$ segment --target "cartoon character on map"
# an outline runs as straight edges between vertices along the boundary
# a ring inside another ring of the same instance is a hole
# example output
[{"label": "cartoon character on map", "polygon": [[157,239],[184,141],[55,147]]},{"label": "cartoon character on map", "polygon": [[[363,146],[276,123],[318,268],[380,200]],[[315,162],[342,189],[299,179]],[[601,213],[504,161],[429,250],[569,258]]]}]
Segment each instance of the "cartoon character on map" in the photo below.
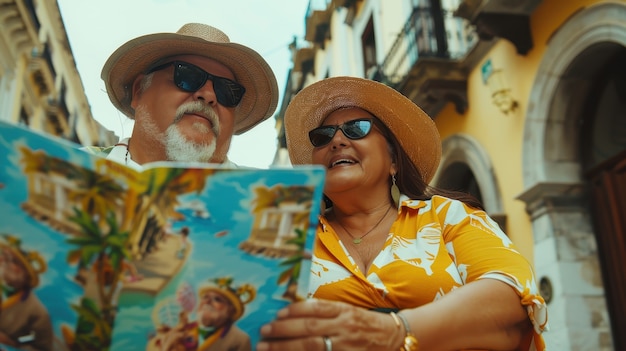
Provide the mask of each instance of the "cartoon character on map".
[{"label": "cartoon character on map", "polygon": [[0,344],[6,345],[23,350],[52,350],[54,337],[51,320],[47,309],[32,291],[39,285],[39,276],[47,270],[47,265],[39,253],[33,251],[28,252],[21,248],[21,239],[5,234],[0,242]]},{"label": "cartoon character on map", "polygon": [[155,344],[159,350],[172,351],[187,351],[191,350],[208,351],[222,350],[237,351],[250,351],[252,347],[249,335],[234,324],[241,318],[244,312],[244,305],[252,301],[256,296],[256,289],[247,283],[237,287],[232,287],[233,279],[229,277],[213,279],[211,283],[198,288],[198,303],[195,313],[196,321],[189,321],[190,310],[184,307],[190,300],[182,293],[184,289],[179,289],[177,298],[178,302],[183,308],[180,313],[178,325],[172,328],[166,326],[160,328],[158,339]]},{"label": "cartoon character on map", "polygon": [[177,252],[177,258],[181,259],[185,258],[186,255],[189,248],[189,239],[188,239],[190,232],[189,227],[185,226],[181,228],[180,233],[180,244],[179,248]]}]

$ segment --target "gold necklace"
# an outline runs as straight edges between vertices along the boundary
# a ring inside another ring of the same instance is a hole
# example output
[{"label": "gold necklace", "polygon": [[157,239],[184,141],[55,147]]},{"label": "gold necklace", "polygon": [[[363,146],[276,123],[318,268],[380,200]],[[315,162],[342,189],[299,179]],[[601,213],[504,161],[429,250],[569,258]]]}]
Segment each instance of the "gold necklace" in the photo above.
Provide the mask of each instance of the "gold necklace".
[{"label": "gold necklace", "polygon": [[360,237],[356,237],[350,233],[346,227],[342,225],[342,223],[337,218],[337,222],[342,229],[352,238],[353,243],[357,245],[361,243],[363,238],[372,232],[382,221],[387,215],[391,209],[393,207],[389,206],[387,210],[384,214],[372,228],[367,232],[361,236]]}]

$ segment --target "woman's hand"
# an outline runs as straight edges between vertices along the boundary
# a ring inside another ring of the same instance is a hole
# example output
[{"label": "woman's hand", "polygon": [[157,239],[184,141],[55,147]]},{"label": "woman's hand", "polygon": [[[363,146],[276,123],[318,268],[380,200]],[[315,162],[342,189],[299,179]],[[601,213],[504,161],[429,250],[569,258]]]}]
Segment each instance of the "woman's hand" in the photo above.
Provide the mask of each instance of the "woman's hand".
[{"label": "woman's hand", "polygon": [[365,351],[398,350],[402,344],[404,336],[404,329],[396,324],[392,316],[382,313],[370,311],[341,302],[318,300],[308,300],[302,302],[294,303],[279,311],[276,320],[262,327],[261,332],[263,339],[257,346],[257,351],[301,350],[314,351],[346,350]]},{"label": "woman's hand", "polygon": [[[533,330],[525,308],[520,302],[519,296],[508,284],[492,279],[481,279],[458,288],[434,302],[412,309],[404,309],[401,313],[407,319],[412,332],[420,342],[420,348],[425,350],[442,351],[465,349],[511,350],[517,347],[525,336]],[[295,350],[320,351],[342,350],[366,351],[399,350],[403,343],[406,333],[403,326],[399,326],[389,314],[371,311],[340,302],[321,300],[309,300],[292,304],[278,312],[277,319],[261,328],[261,334],[264,339],[257,346],[257,351],[272,351]],[[330,342],[330,348],[325,341],[325,336]]]}]

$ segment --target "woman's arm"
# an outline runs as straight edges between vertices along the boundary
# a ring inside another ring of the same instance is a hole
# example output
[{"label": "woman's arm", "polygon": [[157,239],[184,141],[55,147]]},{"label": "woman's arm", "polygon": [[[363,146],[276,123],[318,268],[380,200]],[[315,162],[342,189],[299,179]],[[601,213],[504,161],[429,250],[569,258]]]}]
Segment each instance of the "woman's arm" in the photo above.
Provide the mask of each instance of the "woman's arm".
[{"label": "woman's arm", "polygon": [[[436,301],[414,309],[407,309],[402,311],[419,343],[419,350],[438,351],[450,351],[463,349],[513,350],[518,346],[523,336],[531,327],[528,316],[520,302],[520,298],[512,288],[504,283],[493,279],[483,279],[461,287]],[[405,332],[403,326],[398,326],[391,315],[370,311],[339,302],[315,300],[293,304],[279,312],[277,320],[263,327],[261,333],[266,340],[258,345],[257,350],[277,350],[296,349],[325,351],[323,336],[330,337],[334,350],[378,351],[383,350],[398,351],[403,343]]]},{"label": "woman's arm", "polygon": [[519,296],[512,287],[500,281],[492,279],[481,279],[456,289],[435,302],[413,309],[408,309],[400,312],[407,318],[412,331],[418,339],[421,350],[437,351],[467,349],[513,350],[518,347],[525,333],[529,332],[532,327],[525,308],[521,304]]}]

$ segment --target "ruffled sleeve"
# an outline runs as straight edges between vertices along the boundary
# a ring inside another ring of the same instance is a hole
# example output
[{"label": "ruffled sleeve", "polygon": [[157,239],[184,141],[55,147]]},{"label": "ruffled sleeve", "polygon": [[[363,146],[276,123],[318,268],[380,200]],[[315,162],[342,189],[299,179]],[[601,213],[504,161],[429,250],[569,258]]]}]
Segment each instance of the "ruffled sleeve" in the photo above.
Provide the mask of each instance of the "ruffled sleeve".
[{"label": "ruffled sleeve", "polygon": [[494,279],[504,282],[513,288],[519,294],[521,304],[526,307],[529,318],[533,326],[532,335],[528,335],[525,339],[524,346],[518,350],[529,351],[545,351],[545,345],[541,334],[548,329],[548,316],[546,303],[539,293],[532,266],[526,258],[520,254],[511,241],[493,220],[483,211],[471,208],[459,201],[442,198],[439,204],[439,215],[445,215],[443,233],[447,250],[451,255],[459,271],[465,272],[463,279],[465,284],[478,279]]}]

